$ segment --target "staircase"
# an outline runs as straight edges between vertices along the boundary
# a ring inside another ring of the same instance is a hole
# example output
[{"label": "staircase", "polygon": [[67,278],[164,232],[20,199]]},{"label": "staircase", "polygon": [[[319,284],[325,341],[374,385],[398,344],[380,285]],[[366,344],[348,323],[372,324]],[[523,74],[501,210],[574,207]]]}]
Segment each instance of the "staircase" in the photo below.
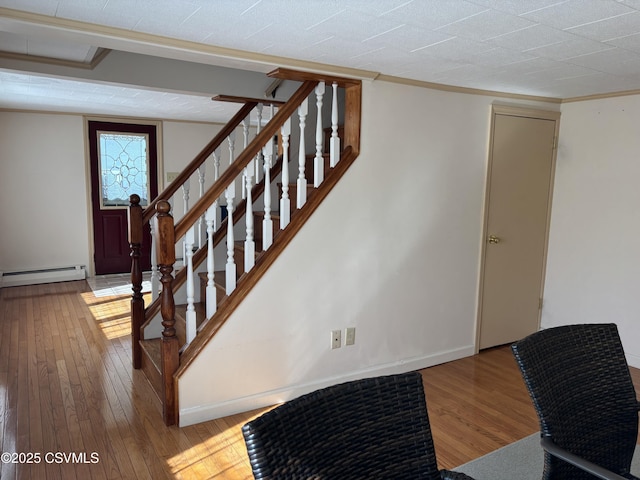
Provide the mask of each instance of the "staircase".
[{"label": "staircase", "polygon": [[[133,293],[131,303],[133,366],[144,371],[162,402],[164,422],[168,425],[178,423],[177,386],[180,377],[198,355],[209,343],[260,278],[284,249],[358,156],[360,131],[361,83],[354,80],[282,69],[269,73],[271,77],[301,82],[301,86],[287,102],[217,96],[218,101],[233,101],[243,103],[238,112],[172,183],[143,210],[136,195],[131,195],[129,211],[129,241],[131,248]],[[148,227],[152,232],[152,303],[144,305],[140,264],[142,233]],[[171,210],[180,200],[182,190],[183,214],[176,222]],[[189,205],[192,183],[199,184],[199,196],[193,205]],[[213,175],[207,190],[205,174],[213,162]],[[309,116],[309,102],[315,102],[316,112]],[[242,136],[242,148],[236,148],[238,131]],[[227,163],[222,152],[228,149]]]}]

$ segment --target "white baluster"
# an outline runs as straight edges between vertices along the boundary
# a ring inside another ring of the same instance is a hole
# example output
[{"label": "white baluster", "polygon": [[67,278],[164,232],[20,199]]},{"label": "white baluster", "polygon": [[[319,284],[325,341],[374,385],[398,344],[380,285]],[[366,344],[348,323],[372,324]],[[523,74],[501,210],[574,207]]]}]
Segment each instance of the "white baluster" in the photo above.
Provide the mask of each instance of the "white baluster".
[{"label": "white baluster", "polygon": [[187,180],[182,186],[183,193],[183,197],[184,213],[185,213],[189,210],[190,188],[190,180]]},{"label": "white baluster", "polygon": [[323,98],[325,91],[325,82],[319,82],[315,89],[317,113],[316,122],[316,154],[314,160],[314,187],[318,188],[324,179],[324,169],[323,146],[323,138],[322,115]]},{"label": "white baluster", "polygon": [[[236,133],[234,129],[227,139],[229,147],[229,165],[232,165],[235,159],[235,139]],[[236,193],[235,182],[235,178],[234,181],[227,187],[227,191],[225,196],[230,195],[232,206],[235,199]]]},{"label": "white baluster", "polygon": [[[229,185],[225,191],[225,195],[227,207],[227,252],[226,275],[226,294],[228,295],[235,290],[236,284],[236,265],[234,259],[234,253],[235,243],[233,227],[233,221],[234,201],[236,192],[234,179]],[[235,138],[235,130],[228,136],[229,152],[230,156],[229,161],[229,165],[233,164],[234,160]]]},{"label": "white baluster", "polygon": [[254,229],[254,216],[252,198],[252,176],[254,169],[253,164],[249,164],[245,169],[247,198],[246,199],[246,210],[245,214],[246,228],[246,235],[244,245],[244,266],[245,272],[249,272],[255,264],[255,252]]},{"label": "white baluster", "polygon": [[[256,161],[254,162],[255,170],[255,183],[258,184],[262,177],[261,173],[262,167],[262,153],[263,152],[259,151],[256,156]],[[256,107],[257,119],[257,123],[256,136],[261,132],[262,126],[262,114],[264,105],[260,102]]]},{"label": "white baluster", "polygon": [[187,306],[186,315],[186,343],[188,344],[196,337],[196,314],[194,305],[195,297],[194,275],[193,264],[193,249],[195,242],[195,229],[193,225],[185,234],[186,256],[186,268],[187,266],[186,283]]},{"label": "white baluster", "polygon": [[[214,182],[218,180],[220,173],[220,146],[213,152],[214,168]],[[214,203],[215,212],[214,223],[214,232],[220,223],[220,213],[218,208],[219,202],[217,198]]]},{"label": "white baluster", "polygon": [[338,85],[335,81],[332,85],[333,92],[332,101],[332,110],[331,114],[332,128],[332,134],[330,140],[330,166],[335,168],[340,158],[341,141],[338,135],[338,120],[339,116],[338,107]]},{"label": "white baluster", "polygon": [[[247,148],[249,140],[249,117],[244,118],[241,123],[243,130],[243,150]],[[246,185],[246,170],[242,174],[241,189],[241,193],[242,199],[247,198]]]},{"label": "white baluster", "polygon": [[206,307],[206,318],[210,319],[216,311],[217,307],[216,289],[214,282],[214,240],[213,235],[217,209],[217,201],[215,204],[208,208],[205,214],[205,219],[207,227],[207,247],[208,251],[207,256],[207,282],[205,291],[206,293],[206,299],[205,303]]},{"label": "white baluster", "polygon": [[151,298],[152,302],[156,300],[159,296],[160,286],[158,265],[157,264],[157,248],[155,234],[156,229],[155,226],[157,219],[155,215],[150,219],[151,241],[151,279],[150,277],[151,285]]},{"label": "white baluster", "polygon": [[[189,207],[190,181],[188,179],[182,186],[183,196],[183,203],[184,211],[185,215],[188,211]],[[182,260],[183,266],[186,266],[186,240],[183,240],[183,253]]]},{"label": "white baluster", "polygon": [[[198,248],[202,248],[205,236],[205,220],[204,215],[198,220],[197,227],[197,236]],[[203,197],[205,190],[205,175],[206,171],[205,162],[198,168],[199,186],[199,198]]]},{"label": "white baluster", "polygon": [[306,117],[308,113],[308,99],[307,97],[298,108],[300,135],[298,162],[298,169],[299,171],[297,181],[297,208],[301,208],[306,202],[307,184],[305,176],[306,151],[305,140],[305,135]]},{"label": "white baluster", "polygon": [[283,152],[282,175],[281,173],[282,187],[282,196],[280,200],[280,229],[284,229],[290,222],[290,212],[289,183],[289,141],[291,130],[291,120],[289,117],[285,122],[281,128],[281,133]]},{"label": "white baluster", "polygon": [[221,149],[220,145],[218,148],[214,150],[213,154],[214,172],[214,181],[218,180],[220,172],[220,167]]},{"label": "white baluster", "polygon": [[232,182],[226,190],[225,195],[227,202],[227,234],[226,238],[227,242],[227,249],[226,278],[226,294],[229,295],[235,290],[236,284],[236,265],[234,261],[234,248],[235,246],[233,226],[233,193],[235,190],[235,186]]},{"label": "white baluster", "polygon": [[263,249],[265,251],[273,244],[273,224],[271,216],[271,182],[270,175],[271,163],[274,152],[274,145],[271,138],[263,148],[264,162],[264,182],[265,186],[263,195],[264,199],[264,210],[265,214],[262,225]]}]

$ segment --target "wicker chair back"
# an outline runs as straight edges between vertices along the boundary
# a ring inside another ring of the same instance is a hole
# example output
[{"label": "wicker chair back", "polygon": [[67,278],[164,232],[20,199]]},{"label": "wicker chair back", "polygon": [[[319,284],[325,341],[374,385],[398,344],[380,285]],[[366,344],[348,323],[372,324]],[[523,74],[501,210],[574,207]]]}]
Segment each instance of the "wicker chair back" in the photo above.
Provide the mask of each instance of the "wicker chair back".
[{"label": "wicker chair back", "polygon": [[[630,478],[629,470],[636,443],[638,431],[638,403],[616,324],[580,324],[546,329],[535,333],[511,346],[537,413],[542,437],[548,437],[557,445],[574,454],[620,475]],[[543,480],[591,480],[595,477],[546,452]]]}]

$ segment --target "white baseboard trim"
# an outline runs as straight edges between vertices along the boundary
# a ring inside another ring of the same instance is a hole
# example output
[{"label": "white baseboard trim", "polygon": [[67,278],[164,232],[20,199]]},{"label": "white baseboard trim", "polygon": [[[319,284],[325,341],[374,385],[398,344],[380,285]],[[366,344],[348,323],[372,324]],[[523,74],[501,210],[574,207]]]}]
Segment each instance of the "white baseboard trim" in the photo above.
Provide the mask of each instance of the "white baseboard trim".
[{"label": "white baseboard trim", "polygon": [[338,376],[304,384],[291,385],[281,389],[267,391],[214,404],[203,405],[184,409],[180,408],[179,415],[179,425],[183,427],[211,420],[278,404],[301,395],[332,385],[362,378],[403,373],[426,368],[451,361],[474,355],[475,351],[475,345],[470,345],[464,347],[435,354],[405,359],[398,361],[352,372],[346,375]]}]

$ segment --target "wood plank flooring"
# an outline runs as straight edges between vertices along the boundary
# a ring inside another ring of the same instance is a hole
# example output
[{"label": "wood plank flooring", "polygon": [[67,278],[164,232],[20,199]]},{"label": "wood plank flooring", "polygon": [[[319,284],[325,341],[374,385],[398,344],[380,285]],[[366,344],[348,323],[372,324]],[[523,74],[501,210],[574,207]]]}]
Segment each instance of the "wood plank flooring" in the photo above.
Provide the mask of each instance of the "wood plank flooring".
[{"label": "wood plank flooring", "polygon": [[[85,281],[79,281],[0,289],[0,452],[23,455],[21,459],[40,463],[0,463],[0,479],[39,479],[252,479],[240,429],[242,424],[266,410],[241,414],[184,428],[164,427],[159,400],[142,374],[131,367],[128,295],[95,296]],[[501,346],[473,357],[422,370],[438,459],[442,468],[452,468],[537,431],[537,420],[509,349]],[[65,455],[75,454],[74,461],[68,462]],[[634,380],[640,380],[637,370],[633,370]]]}]

